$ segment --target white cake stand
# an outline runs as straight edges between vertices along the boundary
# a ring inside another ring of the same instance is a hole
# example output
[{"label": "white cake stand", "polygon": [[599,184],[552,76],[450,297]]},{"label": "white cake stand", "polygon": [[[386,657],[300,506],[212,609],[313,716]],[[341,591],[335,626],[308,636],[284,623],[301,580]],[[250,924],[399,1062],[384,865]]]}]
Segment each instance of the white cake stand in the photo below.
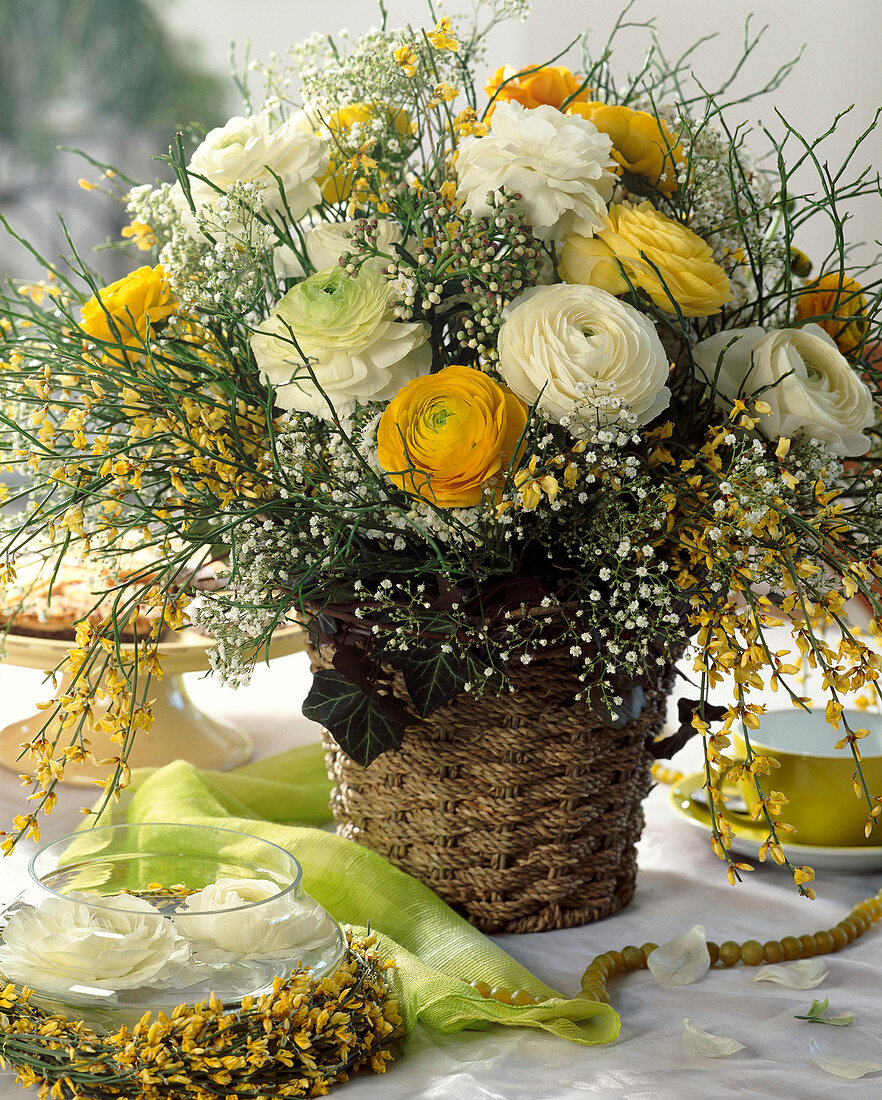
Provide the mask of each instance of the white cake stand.
[{"label": "white cake stand", "polygon": [[[152,679],[149,691],[154,722],[150,731],[139,731],[127,759],[130,767],[158,767],[181,757],[202,769],[227,770],[247,762],[254,747],[249,733],[234,724],[218,721],[201,712],[189,697],[182,674],[209,670],[208,654],[215,641],[192,630],[184,630],[159,643],[159,654],[164,677]],[[57,667],[71,649],[73,641],[34,638],[10,633],[5,640],[6,664],[44,671]],[[6,726],[0,733],[0,765],[17,773],[30,773],[31,758],[22,750],[44,726],[48,716],[45,710]],[[270,645],[269,658],[284,656],[305,649],[306,635],[298,626],[276,630]],[[106,777],[108,769],[86,763],[66,765],[63,782],[84,787]],[[99,730],[85,731],[96,759],[119,756],[120,746]],[[66,692],[70,679],[59,674],[55,698]],[[69,744],[63,734],[58,747]],[[94,707],[100,716],[102,703]]]}]

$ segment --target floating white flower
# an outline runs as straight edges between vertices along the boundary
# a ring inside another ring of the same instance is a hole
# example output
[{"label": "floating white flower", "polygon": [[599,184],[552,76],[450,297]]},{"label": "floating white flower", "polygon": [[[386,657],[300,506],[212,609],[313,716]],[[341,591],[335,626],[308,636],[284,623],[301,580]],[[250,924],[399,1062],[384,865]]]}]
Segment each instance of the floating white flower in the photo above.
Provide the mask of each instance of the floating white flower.
[{"label": "floating white flower", "polygon": [[[428,328],[424,324],[395,321],[390,308],[390,288],[372,264],[365,264],[354,277],[338,266],[317,273],[294,286],[276,306],[269,318],[251,338],[251,347],[264,379],[276,388],[275,401],[282,408],[306,412],[327,419],[333,416],[322,390],[339,416],[353,412],[357,402],[389,400],[407,382],[430,368],[432,348],[427,344]],[[297,346],[311,361],[307,370]]]},{"label": "floating white flower", "polygon": [[683,1020],[682,1041],[684,1049],[690,1053],[712,1058],[729,1056],[740,1050],[745,1049],[745,1045],[732,1038],[716,1035],[698,1028],[689,1018]]},{"label": "floating white flower", "polygon": [[226,192],[234,182],[252,182],[263,187],[264,206],[269,211],[285,214],[296,220],[321,201],[320,178],[328,167],[329,147],[316,133],[303,111],[298,111],[279,124],[267,111],[253,116],[232,118],[222,127],[211,130],[193,154],[188,167],[189,172],[206,178],[209,182],[190,177],[191,194],[197,206],[215,202],[219,191]]},{"label": "floating white flower", "polygon": [[570,232],[590,236],[601,227],[616,179],[612,172],[611,139],[585,118],[567,115],[547,104],[528,110],[515,103],[498,103],[493,114],[491,134],[464,140],[459,148],[456,166],[459,182],[457,192],[470,212],[479,216],[488,214],[487,193],[503,188],[521,195],[520,204],[526,212],[535,233],[547,241],[560,240]]},{"label": "floating white flower", "polygon": [[696,925],[690,931],[659,946],[647,956],[647,967],[656,979],[665,984],[677,986],[691,984],[703,977],[710,967],[710,958],[706,943],[705,929],[700,925]]},{"label": "floating white flower", "polygon": [[207,959],[235,956],[251,958],[270,957],[289,957],[293,963],[300,951],[313,950],[333,941],[337,928],[323,910],[305,905],[297,898],[287,894],[276,898],[281,890],[276,883],[266,879],[222,878],[197,893],[188,896],[179,911],[186,919],[179,920],[179,929],[192,943],[198,958]]},{"label": "floating white flower", "polygon": [[759,429],[770,439],[804,434],[825,442],[837,457],[864,455],[871,441],[862,432],[874,423],[873,401],[868,387],[838,349],[834,340],[815,323],[801,327],[767,332],[758,327],[722,331],[700,342],[693,350],[694,359],[709,386],[715,378],[719,403],[724,406],[734,398],[758,392],[773,412],[760,418]]},{"label": "floating white flower", "polygon": [[3,932],[3,942],[0,946],[0,969],[7,978],[42,992],[67,992],[78,985],[116,991],[136,988],[169,979],[189,958],[189,946],[176,935],[173,924],[146,900],[128,894],[103,898],[74,891],[66,897],[48,897],[37,907],[26,906],[11,916]]},{"label": "floating white flower", "polygon": [[530,406],[538,400],[538,408],[557,421],[573,418],[598,426],[615,422],[624,406],[642,425],[667,407],[671,396],[666,384],[670,364],[657,333],[647,316],[601,289],[576,285],[559,285],[529,289],[514,299],[505,312],[498,339],[499,372],[510,388]]}]

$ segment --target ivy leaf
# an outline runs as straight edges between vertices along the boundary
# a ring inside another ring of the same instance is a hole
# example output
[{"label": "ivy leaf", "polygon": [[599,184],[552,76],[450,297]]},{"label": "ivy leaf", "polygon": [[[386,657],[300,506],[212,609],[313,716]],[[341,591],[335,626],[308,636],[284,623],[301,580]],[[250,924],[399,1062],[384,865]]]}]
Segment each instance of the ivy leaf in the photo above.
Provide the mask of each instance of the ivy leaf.
[{"label": "ivy leaf", "polygon": [[456,604],[462,602],[463,595],[459,588],[453,584],[441,574],[437,574],[436,579],[438,594],[432,602],[432,608],[438,611],[447,612]]},{"label": "ivy leaf", "polygon": [[359,688],[367,695],[371,694],[372,690],[369,677],[374,667],[368,660],[363,650],[355,646],[347,645],[338,645],[335,649],[332,663],[334,668],[343,676]]},{"label": "ivy leaf", "polygon": [[637,720],[641,715],[646,704],[646,697],[643,687],[636,683],[622,693],[622,704],[617,704],[613,710],[612,715],[611,728],[620,729],[629,723]]},{"label": "ivy leaf", "polygon": [[616,683],[617,693],[622,700],[621,704],[612,704],[595,693],[586,700],[588,707],[610,728],[619,729],[640,717],[646,703],[646,696],[642,686],[631,681]]},{"label": "ivy leaf", "polygon": [[454,698],[468,678],[467,663],[454,652],[444,652],[440,646],[424,650],[410,650],[405,653],[388,654],[389,661],[402,672],[409,695],[419,715],[425,718]]},{"label": "ivy leaf", "polygon": [[314,615],[304,622],[304,628],[310,636],[310,640],[314,645],[316,639],[325,639],[333,637],[338,632],[339,628],[337,621],[332,617],[321,611]]},{"label": "ivy leaf", "polygon": [[814,999],[807,1015],[797,1015],[793,1018],[806,1021],[837,1026],[847,1026],[853,1023],[853,1013],[847,1013],[833,1017],[824,1016],[829,1004],[828,997],[821,1000]]},{"label": "ivy leaf", "polygon": [[367,692],[336,669],[316,671],[311,689],[301,709],[304,716],[321,724],[334,738],[344,753],[360,765],[366,766],[381,753],[400,746],[410,718],[407,712],[393,696]]}]

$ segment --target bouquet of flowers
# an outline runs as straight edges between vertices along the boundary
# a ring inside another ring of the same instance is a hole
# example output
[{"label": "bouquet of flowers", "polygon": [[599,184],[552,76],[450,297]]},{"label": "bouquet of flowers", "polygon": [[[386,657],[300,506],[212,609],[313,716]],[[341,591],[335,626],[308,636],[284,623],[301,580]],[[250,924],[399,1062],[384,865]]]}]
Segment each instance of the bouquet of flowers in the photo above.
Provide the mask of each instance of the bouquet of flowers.
[{"label": "bouquet of flowers", "polygon": [[[802,707],[801,658],[823,672],[832,740],[855,757],[855,787],[873,827],[881,804],[862,779],[859,729],[842,714],[850,694],[877,689],[880,655],[846,612],[858,600],[878,637],[882,567],[877,284],[851,260],[844,230],[849,200],[880,191],[876,177],[852,169],[856,148],[834,172],[815,143],[782,121],[773,160],[755,161],[726,89],[688,96],[681,68],[653,49],[642,72],[624,84],[611,73],[612,39],[598,55],[487,73],[485,34],[503,18],[526,15],[522,0],[485,0],[473,21],[444,17],[421,29],[378,29],[355,39],[309,38],[263,71],[265,98],[253,102],[243,75],[244,114],[205,135],[178,135],[167,158],[175,181],[145,186],[104,173],[131,217],[122,242],[151,260],[107,287],[76,253],[41,284],[9,288],[2,325],[3,458],[26,482],[10,492],[2,545],[7,579],[26,550],[58,560],[76,544],[108,557],[152,547],[159,564],[122,581],[104,621],[83,620],[68,662],[74,681],[32,746],[32,807],[4,843],[36,831],[67,761],[88,756],[91,725],[110,731],[122,747],[107,782],[108,796],[127,782],[126,747],[149,723],[149,676],[161,674],[155,630],[126,643],[120,633],[147,604],[173,629],[191,618],[215,637],[215,670],[241,684],[280,623],[300,621],[314,641],[315,680],[304,709],[331,734],[341,790],[414,747],[433,759],[449,737],[422,739],[438,714],[468,738],[430,795],[450,824],[452,791],[462,790],[457,837],[475,830],[480,799],[527,785],[534,734],[549,707],[570,724],[544,723],[547,766],[572,753],[548,829],[559,835],[607,793],[639,832],[639,797],[620,795],[622,770],[637,769],[645,792],[649,760],[697,732],[704,740],[713,847],[734,883],[739,874],[719,800],[734,728],[743,734],[768,851],[808,894],[812,869],[793,865],[785,852],[786,798],[771,787],[769,759],[749,744],[762,710],[755,693],[769,683]],[[653,747],[672,667],[688,647],[698,684],[677,732]],[[522,805],[491,853],[490,897],[501,898],[500,872],[530,860]],[[813,265],[798,247],[808,219],[829,219],[835,247]],[[581,843],[570,857],[538,855],[546,884],[596,849],[609,867],[610,845]],[[402,774],[424,782],[407,756],[385,796],[383,829],[394,816]],[[194,569],[208,560],[223,562],[222,579],[200,590]],[[768,628],[787,625],[794,652],[775,649]],[[731,706],[711,707],[708,691],[730,683]],[[817,189],[796,186],[794,172],[815,165]],[[443,887],[438,857],[416,871]],[[604,767],[591,763],[598,742],[610,750]]]}]

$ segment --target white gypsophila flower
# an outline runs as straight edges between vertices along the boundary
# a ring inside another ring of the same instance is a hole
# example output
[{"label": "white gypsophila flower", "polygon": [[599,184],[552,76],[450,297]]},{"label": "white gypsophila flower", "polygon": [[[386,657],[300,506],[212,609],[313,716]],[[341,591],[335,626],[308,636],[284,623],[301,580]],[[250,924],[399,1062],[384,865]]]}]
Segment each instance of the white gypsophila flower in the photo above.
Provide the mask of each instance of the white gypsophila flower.
[{"label": "white gypsophila flower", "polygon": [[77,985],[119,991],[168,981],[189,959],[189,946],[176,935],[174,927],[150,902],[132,895],[101,897],[74,892],[65,897],[48,897],[37,907],[26,906],[11,916],[4,930],[0,954],[0,970],[10,979],[43,992],[67,992]]},{"label": "white gypsophila flower", "polygon": [[[337,264],[341,255],[351,250],[351,236],[357,223],[353,219],[336,222],[323,222],[302,228],[307,257],[315,270],[319,271]],[[275,274],[280,278],[298,278],[305,275],[304,268],[295,252],[288,246],[280,246],[273,253],[273,263]],[[374,235],[379,251],[391,253],[391,245],[402,241],[402,233],[399,225],[387,219],[378,220]]]},{"label": "white gypsophila flower", "polygon": [[725,408],[734,398],[758,393],[772,409],[771,414],[761,417],[758,428],[770,439],[802,435],[823,441],[837,457],[862,455],[871,442],[862,432],[875,422],[871,392],[837,347],[834,340],[815,323],[802,327],[768,331],[758,327],[722,331],[700,342],[693,350],[694,359],[708,386],[715,381],[718,405]]},{"label": "white gypsophila flower", "polygon": [[319,179],[326,171],[329,161],[329,147],[314,131],[305,113],[299,110],[278,124],[268,112],[246,117],[235,116],[220,128],[213,129],[195,151],[188,166],[189,173],[207,178],[208,182],[190,176],[191,193],[197,206],[215,203],[219,190],[225,193],[234,182],[252,182],[263,187],[264,206],[269,211],[282,212],[296,220],[321,201]]},{"label": "white gypsophila flower", "polygon": [[[200,227],[196,216],[190,205],[179,179],[169,186],[167,198],[174,213],[174,220],[186,236],[196,241],[203,242],[207,240]],[[215,198],[220,197],[214,194]]]},{"label": "white gypsophila flower", "polygon": [[580,422],[589,427],[617,422],[622,408],[640,425],[648,422],[669,405],[670,392],[666,384],[670,364],[650,318],[601,289],[575,285],[558,285],[530,289],[515,298],[505,310],[498,338],[499,373],[514,392],[530,405],[538,401],[538,408],[556,421]]},{"label": "white gypsophila flower", "polygon": [[535,233],[545,241],[560,240],[571,232],[591,237],[601,226],[616,181],[610,138],[584,117],[568,116],[546,104],[529,110],[507,101],[496,106],[489,135],[466,139],[459,147],[456,168],[459,180],[457,192],[470,212],[478,217],[491,213],[486,195],[501,188],[521,194],[519,203],[529,218]]},{"label": "white gypsophila flower", "polygon": [[[715,258],[727,272],[733,296],[727,307],[730,311],[741,308],[763,297],[772,295],[784,272],[787,247],[775,197],[779,186],[776,173],[764,170],[751,154],[742,135],[733,145],[732,136],[718,124],[687,118],[682,121],[688,134],[689,150],[688,172],[691,206],[688,227],[710,245]],[[782,307],[768,302],[764,308],[783,313]],[[733,165],[726,170],[720,167]]]},{"label": "white gypsophila flower", "polygon": [[338,937],[337,926],[324,911],[287,894],[279,897],[280,887],[270,879],[222,878],[186,898],[180,909],[179,929],[193,945],[197,960],[212,961],[223,956],[237,956],[241,958],[285,957],[295,960],[299,952],[334,946]]},{"label": "white gypsophila flower", "polygon": [[[290,289],[249,342],[263,378],[276,388],[275,401],[282,408],[302,411],[326,419],[333,416],[328,399],[337,415],[349,415],[358,402],[389,400],[403,385],[430,368],[432,347],[427,343],[428,329],[424,324],[395,321],[390,310],[390,288],[373,265],[365,264],[354,277],[338,266],[316,273]],[[297,347],[311,360],[308,370]]]}]

